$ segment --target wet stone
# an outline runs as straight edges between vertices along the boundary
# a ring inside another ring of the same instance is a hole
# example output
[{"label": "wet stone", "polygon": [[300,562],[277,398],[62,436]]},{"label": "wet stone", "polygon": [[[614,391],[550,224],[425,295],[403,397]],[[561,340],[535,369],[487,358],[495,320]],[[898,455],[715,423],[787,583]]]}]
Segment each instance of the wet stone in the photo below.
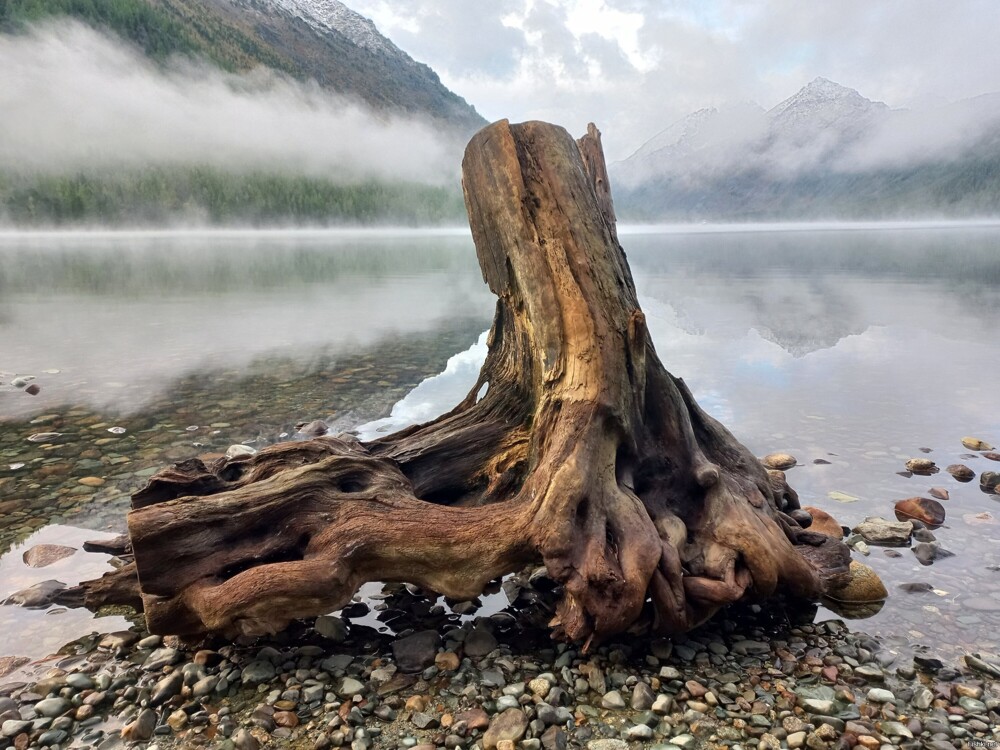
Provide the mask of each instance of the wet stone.
[{"label": "wet stone", "polygon": [[347,677],[342,682],[338,691],[338,694],[343,698],[348,698],[361,693],[364,692],[365,687],[363,683],[353,678]]},{"label": "wet stone", "polygon": [[335,672],[346,669],[354,662],[354,657],[350,654],[336,654],[323,660],[320,665],[321,669],[328,672]]},{"label": "wet stone", "polygon": [[923,686],[919,686],[914,692],[914,694],[911,700],[914,706],[921,710],[925,710],[929,708],[933,701],[934,695],[929,689]]},{"label": "wet stone", "polygon": [[902,737],[910,739],[913,739],[913,734],[906,726],[899,722],[895,721],[882,721],[880,728],[882,733],[890,737]]},{"label": "wet stone", "polygon": [[397,665],[401,672],[412,673],[420,672],[433,664],[441,639],[437,632],[433,630],[424,630],[395,641],[392,646],[393,654]]},{"label": "wet stone", "polygon": [[879,546],[904,546],[908,544],[913,530],[913,524],[909,521],[896,522],[877,517],[870,517],[856,526],[853,530],[864,538],[869,544]]},{"label": "wet stone", "polygon": [[830,700],[806,698],[800,701],[800,705],[808,712],[813,714],[826,715],[830,714],[834,709],[835,705],[834,701]]},{"label": "wet stone", "polygon": [[611,739],[599,739],[597,740],[592,740],[587,743],[587,750],[628,750],[629,746],[627,742],[623,740]]},{"label": "wet stone", "polygon": [[68,557],[72,555],[77,551],[76,548],[61,545],[45,544],[35,545],[24,553],[22,557],[24,564],[33,568],[43,568]]},{"label": "wet stone", "polygon": [[786,470],[794,467],[797,463],[797,459],[792,455],[784,453],[772,453],[764,457],[761,461],[766,468],[776,470]]},{"label": "wet stone", "polygon": [[984,702],[968,696],[961,696],[958,701],[959,706],[968,712],[976,714],[983,714],[987,709],[986,705]]},{"label": "wet stone", "polygon": [[524,712],[517,708],[510,708],[493,718],[483,737],[483,745],[486,750],[490,750],[497,747],[498,742],[502,740],[517,742],[524,736],[528,726],[528,720]]},{"label": "wet stone", "polygon": [[276,673],[274,665],[269,661],[262,660],[258,659],[249,663],[242,671],[241,678],[244,684],[250,685],[267,682],[274,678]]},{"label": "wet stone", "polygon": [[537,696],[544,699],[552,688],[552,684],[547,678],[539,676],[528,682],[527,687],[533,695]]},{"label": "wet stone", "polygon": [[0,726],[0,735],[7,737],[14,737],[27,731],[31,726],[31,721],[17,720],[12,719],[3,722]]},{"label": "wet stone", "polygon": [[325,615],[316,618],[314,625],[315,630],[323,637],[334,642],[343,642],[347,637],[348,633],[347,626],[341,618],[329,615]]},{"label": "wet stone", "polygon": [[427,729],[437,727],[439,723],[437,718],[428,713],[422,712],[414,712],[410,718],[411,723],[419,729]]},{"label": "wet stone", "polygon": [[654,736],[654,730],[644,724],[639,724],[629,728],[625,733],[626,738],[632,741],[643,741],[652,739]]},{"label": "wet stone", "polygon": [[503,695],[496,702],[497,711],[502,711],[511,708],[517,708],[520,704],[518,698],[512,695]]},{"label": "wet stone", "polygon": [[536,709],[536,715],[546,726],[551,725],[564,725],[573,718],[572,713],[564,707],[555,707],[544,703],[538,705]]},{"label": "wet stone", "polygon": [[963,437],[961,441],[963,446],[972,451],[989,451],[993,450],[993,446],[986,442],[976,437],[966,436],[968,437]]},{"label": "wet stone", "polygon": [[188,713],[181,709],[179,709],[170,713],[166,720],[167,725],[176,732],[181,731],[188,723]]},{"label": "wet stone", "polygon": [[125,726],[121,731],[121,738],[129,741],[144,741],[151,738],[155,729],[157,720],[156,713],[151,709],[146,708],[141,710],[135,720]]},{"label": "wet stone", "polygon": [[260,744],[254,736],[250,732],[242,728],[235,731],[231,738],[234,747],[238,750],[259,750]]},{"label": "wet stone", "polygon": [[919,542],[913,546],[912,551],[922,565],[929,565],[937,560],[953,556],[953,553],[945,549],[937,542]]},{"label": "wet stone", "polygon": [[74,689],[80,691],[94,688],[95,684],[93,679],[89,675],[81,673],[73,673],[66,676],[65,680],[65,684]]},{"label": "wet stone", "polygon": [[890,703],[895,701],[895,696],[891,691],[879,688],[874,688],[869,690],[866,697],[869,702],[874,703]]},{"label": "wet stone", "polygon": [[991,493],[1000,494],[1000,472],[987,471],[980,474],[980,486],[983,491]]},{"label": "wet stone", "polygon": [[43,581],[11,594],[3,603],[8,604],[13,604],[22,606],[26,608],[43,608],[49,606],[58,594],[66,588],[65,584],[56,580]]},{"label": "wet stone", "polygon": [[219,678],[216,676],[207,676],[195,682],[191,689],[193,698],[199,698],[207,696],[211,694],[219,683]]},{"label": "wet stone", "polygon": [[442,671],[455,671],[459,669],[461,663],[457,654],[451,651],[446,651],[436,654],[434,663],[437,668]]},{"label": "wet stone", "polygon": [[55,697],[42,700],[34,705],[34,710],[38,715],[51,718],[63,715],[73,708],[72,704],[64,698]]},{"label": "wet stone", "polygon": [[897,519],[901,521],[915,519],[933,527],[939,526],[944,523],[946,515],[944,507],[939,501],[921,497],[914,497],[898,501],[894,508]]},{"label": "wet stone", "polygon": [[464,722],[470,730],[485,730],[489,725],[489,717],[487,713],[479,708],[474,708],[458,713],[455,717],[456,722]]},{"label": "wet stone", "polygon": [[464,642],[464,650],[466,655],[475,658],[483,657],[495,650],[498,644],[496,638],[487,629],[476,627],[469,633]]},{"label": "wet stone", "polygon": [[969,467],[962,464],[952,464],[947,467],[946,470],[955,479],[960,482],[971,482],[975,477],[975,472]]},{"label": "wet stone", "polygon": [[601,704],[603,708],[617,710],[624,709],[626,706],[625,702],[620,692],[615,690],[606,693],[602,698]]},{"label": "wet stone", "polygon": [[651,710],[658,715],[667,715],[672,711],[673,699],[671,696],[665,694],[661,694],[656,697],[651,707]]},{"label": "wet stone", "polygon": [[644,711],[651,709],[655,701],[655,696],[649,685],[640,681],[634,687],[631,699],[631,706],[633,710]]},{"label": "wet stone", "polygon": [[180,658],[180,652],[176,649],[168,647],[164,647],[155,650],[147,657],[142,666],[145,671],[158,671],[166,666],[175,664]]},{"label": "wet stone", "polygon": [[541,740],[541,744],[544,750],[567,750],[568,741],[566,732],[555,726],[550,726],[542,735]]},{"label": "wet stone", "polygon": [[906,462],[906,469],[915,474],[921,474],[925,475],[933,473],[937,471],[937,467],[934,461],[924,458],[912,458]]},{"label": "wet stone", "polygon": [[854,669],[855,674],[862,677],[870,681],[882,681],[884,678],[884,673],[882,669],[876,665],[862,665]]},{"label": "wet stone", "polygon": [[166,702],[179,693],[183,685],[184,678],[183,673],[179,671],[175,671],[157,682],[153,688],[150,700],[150,705],[154,706],[158,706]]},{"label": "wet stone", "polygon": [[69,735],[65,730],[59,729],[53,729],[40,734],[37,740],[38,746],[47,747],[57,746],[64,742]]},{"label": "wet stone", "polygon": [[698,741],[693,735],[685,733],[671,737],[670,743],[685,750],[691,750],[698,746]]}]

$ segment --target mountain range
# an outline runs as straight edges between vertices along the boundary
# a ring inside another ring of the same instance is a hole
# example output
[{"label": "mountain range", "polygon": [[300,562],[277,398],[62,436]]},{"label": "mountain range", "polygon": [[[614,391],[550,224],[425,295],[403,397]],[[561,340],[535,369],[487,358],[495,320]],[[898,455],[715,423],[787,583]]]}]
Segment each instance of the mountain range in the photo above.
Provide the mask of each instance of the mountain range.
[{"label": "mountain range", "polygon": [[486,122],[464,99],[445,87],[431,68],[414,60],[378,31],[372,22],[337,0],[4,0],[0,5],[0,32],[16,33],[34,23],[62,16],[84,21],[102,31],[109,31],[142,49],[149,57],[163,61],[180,55],[205,60],[228,72],[246,72],[261,67],[318,85],[381,112],[425,119],[465,139]]},{"label": "mountain range", "polygon": [[[1000,94],[990,94],[926,110],[895,109],[824,78],[818,78],[769,110],[749,101],[699,110],[664,128],[623,161],[609,165],[618,216],[625,221],[727,221],[994,216],[1000,203]],[[378,31],[373,22],[337,0],[0,0],[0,33],[20,35],[55,17],[69,17],[122,39],[164,68],[186,57],[229,73],[250,74],[262,69],[328,91],[375,114],[377,119],[427,123],[444,146],[441,159],[458,161],[466,140],[486,122],[468,102],[446,88],[431,68],[415,60]],[[141,221],[158,222],[169,216],[173,206],[192,206],[209,221],[337,223],[343,221],[461,221],[462,209],[457,184],[449,188],[414,185],[384,189],[384,183],[351,186],[326,175],[256,174],[196,165],[151,167],[137,172],[69,173],[52,177],[0,173],[0,215],[16,222],[126,221],[136,214]]]},{"label": "mountain range", "polygon": [[878,218],[911,215],[974,216],[995,214],[1000,190],[1000,94],[987,95],[924,111],[892,109],[852,89],[818,77],[789,98],[768,110],[750,102],[700,110],[674,123],[650,139],[626,159],[609,166],[619,214],[627,220],[756,220],[802,218]]}]

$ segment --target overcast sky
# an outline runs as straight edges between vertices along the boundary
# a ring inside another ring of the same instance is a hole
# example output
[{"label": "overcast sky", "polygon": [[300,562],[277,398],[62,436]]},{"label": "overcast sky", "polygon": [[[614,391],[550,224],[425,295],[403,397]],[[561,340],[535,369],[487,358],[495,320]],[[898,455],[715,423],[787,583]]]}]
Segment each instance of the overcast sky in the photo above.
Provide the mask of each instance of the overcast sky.
[{"label": "overcast sky", "polygon": [[448,86],[476,106],[486,119],[545,119],[562,124],[578,135],[592,119],[604,130],[605,147],[611,159],[623,158],[670,122],[701,107],[748,99],[770,108],[815,77],[824,76],[892,106],[924,105],[1000,90],[1000,0],[988,0],[582,0],[347,0],[348,5],[374,20],[381,31],[417,60],[430,64]]}]

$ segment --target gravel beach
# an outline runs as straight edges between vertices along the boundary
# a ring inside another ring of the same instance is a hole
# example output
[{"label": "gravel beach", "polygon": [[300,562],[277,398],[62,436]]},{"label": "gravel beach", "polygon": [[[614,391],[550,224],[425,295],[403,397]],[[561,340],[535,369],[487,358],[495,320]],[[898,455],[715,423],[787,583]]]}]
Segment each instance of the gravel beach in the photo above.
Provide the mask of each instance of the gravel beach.
[{"label": "gravel beach", "polygon": [[[576,646],[552,643],[542,627],[551,599],[551,582],[539,570],[504,580],[503,593],[514,603],[504,611],[476,617],[479,602],[435,603],[410,587],[396,585],[312,624],[301,623],[274,638],[239,644],[217,641],[186,645],[134,629],[80,639],[51,659],[21,667],[17,677],[0,678],[0,748],[253,748],[454,749],[505,750],[732,748],[995,748],[1000,742],[1000,666],[968,654],[963,663],[949,664],[900,640],[890,646],[850,629],[841,621],[807,622],[811,613],[793,613],[776,604],[731,609],[693,633],[672,640],[625,636],[583,654]],[[397,633],[379,632],[369,624],[388,623]]]}]

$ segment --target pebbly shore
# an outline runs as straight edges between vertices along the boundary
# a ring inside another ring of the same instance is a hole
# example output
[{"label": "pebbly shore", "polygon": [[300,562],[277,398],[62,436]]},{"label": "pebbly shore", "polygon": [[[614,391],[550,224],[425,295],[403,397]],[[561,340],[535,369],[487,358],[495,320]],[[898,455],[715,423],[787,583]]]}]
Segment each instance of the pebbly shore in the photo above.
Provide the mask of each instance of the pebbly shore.
[{"label": "pebbly shore", "polygon": [[585,653],[577,646],[551,642],[543,625],[551,604],[551,581],[536,571],[505,580],[502,587],[513,605],[488,615],[478,602],[434,602],[411,587],[392,585],[335,615],[299,624],[273,638],[241,643],[214,641],[184,644],[145,633],[139,623],[130,630],[80,639],[51,659],[31,666],[31,677],[0,684],[0,750],[35,748],[210,748],[252,750],[260,748],[470,750],[626,750],[832,748],[1000,748],[1000,666],[970,654],[960,663],[948,664],[900,640],[890,645],[849,629],[840,619],[811,623],[811,612],[791,611],[778,604],[734,608],[692,633],[671,640],[624,636]]}]

